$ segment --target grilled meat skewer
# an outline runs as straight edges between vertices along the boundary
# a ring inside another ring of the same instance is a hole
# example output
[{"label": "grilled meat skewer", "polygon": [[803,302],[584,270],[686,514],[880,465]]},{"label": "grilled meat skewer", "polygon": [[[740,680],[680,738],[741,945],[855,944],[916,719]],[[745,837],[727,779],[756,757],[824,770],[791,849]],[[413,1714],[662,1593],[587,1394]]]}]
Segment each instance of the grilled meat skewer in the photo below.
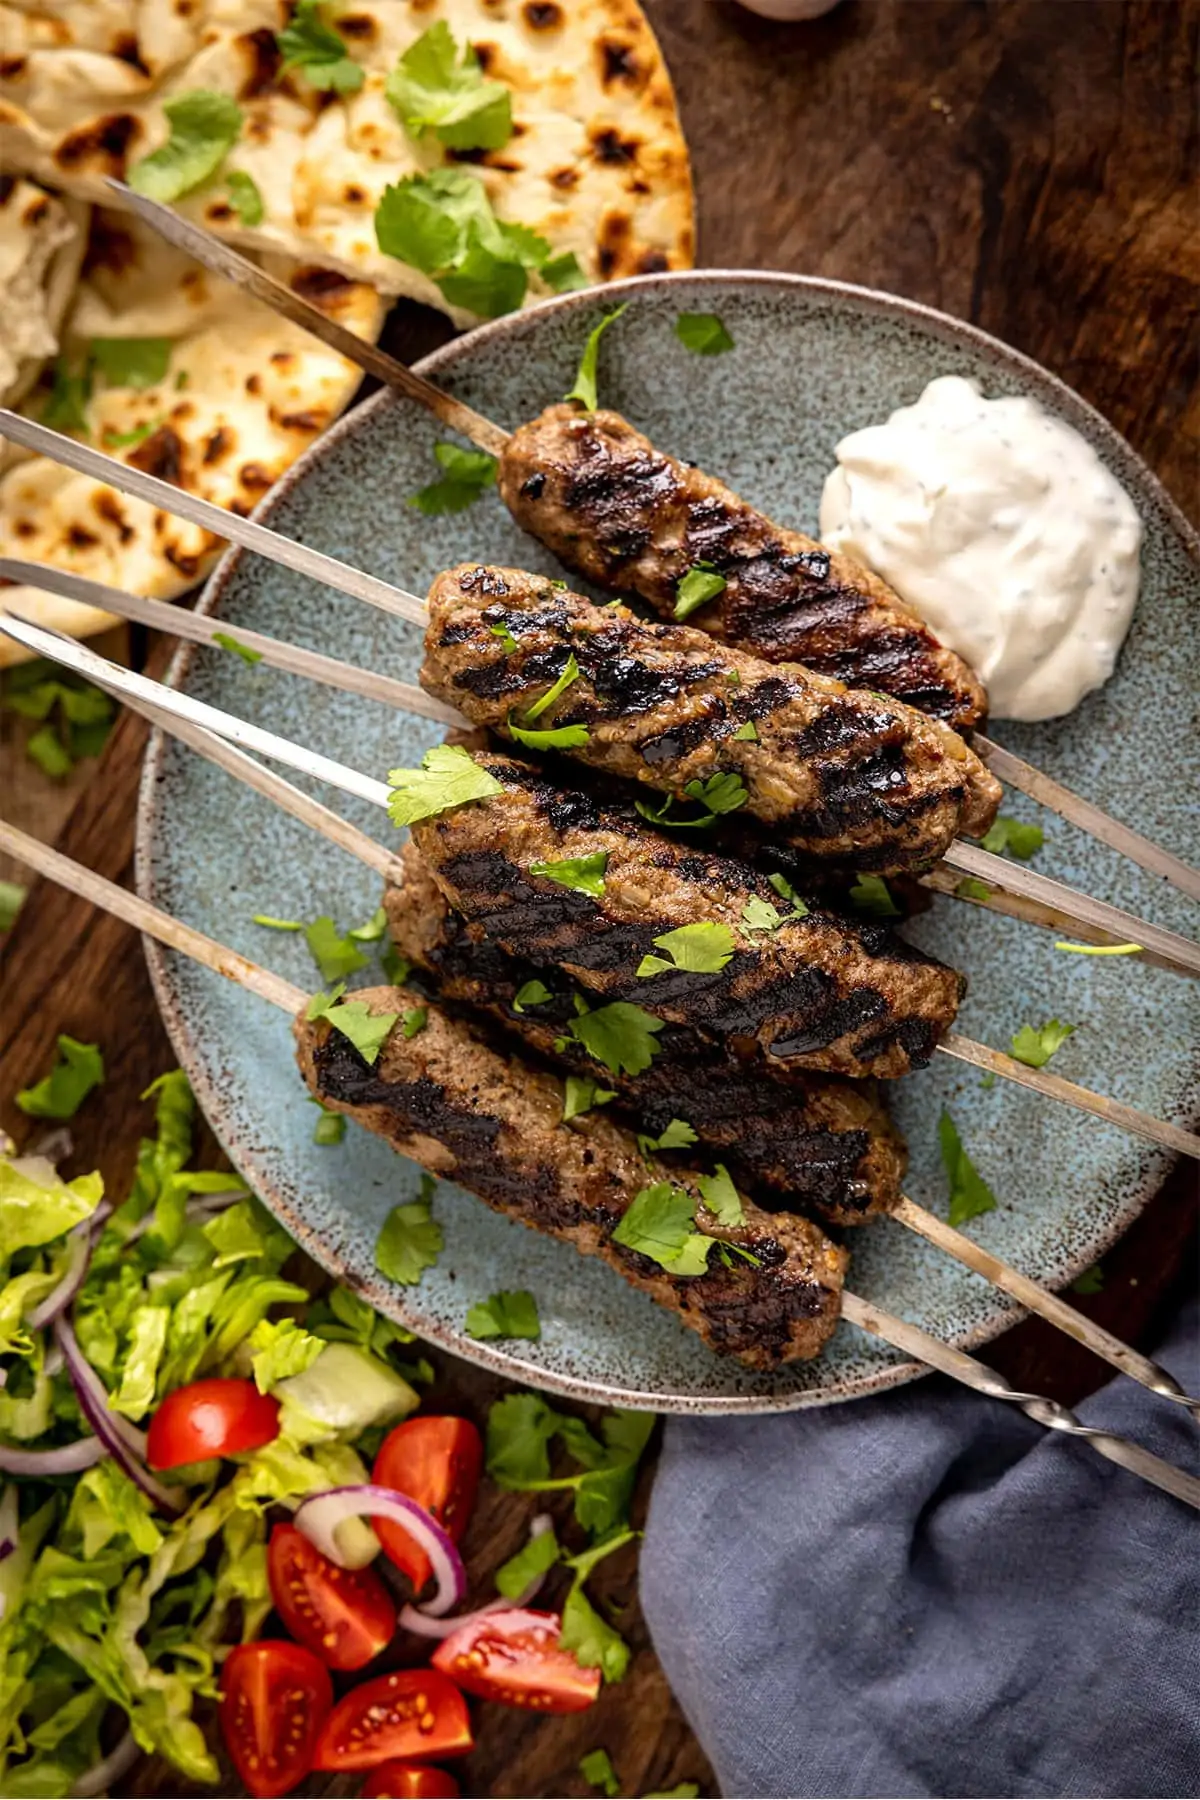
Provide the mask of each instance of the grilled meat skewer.
[{"label": "grilled meat skewer", "polygon": [[[604,610],[545,579],[514,570],[465,564],[436,577],[430,591],[422,687],[478,723],[509,737],[528,726],[539,732],[581,726],[582,737],[562,747],[592,767],[681,798],[717,775],[732,783],[731,798],[775,837],[805,855],[882,873],[924,869],[940,858],[960,831],[976,836],[987,830],[1000,800],[1000,786],[954,732],[887,697],[855,693],[800,668],[769,665],[682,625],[643,623],[623,608]],[[547,706],[547,693],[564,677],[568,683]]]},{"label": "grilled meat skewer", "polygon": [[[953,1020],[966,983],[962,976],[903,942],[885,925],[868,920],[852,922],[817,907],[791,916],[766,876],[731,857],[666,838],[646,825],[633,807],[557,786],[543,770],[499,753],[476,752],[474,760],[502,784],[503,793],[412,824],[412,838],[451,907],[509,956],[562,969],[600,1002],[625,1001],[693,1031],[785,1081],[794,1069],[893,1078],[927,1062]],[[688,926],[726,926],[734,951],[724,966],[704,972],[667,968],[646,978],[638,970],[666,933]],[[535,867],[599,855],[605,858],[600,892],[584,892],[534,871]],[[774,928],[753,929],[755,903],[773,908]]]},{"label": "grilled meat skewer", "polygon": [[549,407],[510,436],[499,458],[498,483],[502,497],[519,524],[551,549],[565,565],[600,586],[641,596],[666,618],[673,618],[679,582],[700,563],[725,579],[724,591],[694,616],[698,627],[769,662],[793,662],[854,688],[880,691],[961,731],[985,723],[987,694],[977,676],[878,576],[796,531],[778,526],[716,479],[661,452],[618,413],[604,410],[586,414],[566,403]]},{"label": "grilled meat skewer", "polygon": [[[836,1327],[847,1256],[814,1225],[795,1215],[768,1216],[744,1199],[742,1224],[723,1227],[707,1209],[694,1170],[647,1165],[632,1134],[602,1113],[589,1113],[564,1125],[562,1083],[491,1044],[482,1032],[446,1015],[410,989],[378,988],[354,992],[372,1014],[402,1014],[425,1004],[427,1023],[411,1039],[393,1028],[372,1067],[327,1020],[298,1017],[295,1026],[298,1065],[311,1091],[325,1105],[352,1117],[432,1173],[459,1182],[495,1210],[607,1261],[632,1285],[674,1313],[712,1349],[759,1371],[817,1355]],[[697,1204],[695,1230],[718,1241],[708,1251],[709,1270],[693,1277],[676,1276],[644,1254],[614,1241],[612,1235],[640,1191],[660,1182],[687,1193]],[[755,1263],[727,1251],[728,1265],[721,1258],[722,1243],[750,1253]]]},{"label": "grilled meat skewer", "polygon": [[[600,1088],[615,1089],[649,1136],[661,1136],[673,1118],[687,1120],[707,1149],[723,1159],[768,1210],[798,1208],[834,1225],[860,1225],[897,1205],[906,1161],[904,1142],[887,1117],[873,1084],[814,1074],[794,1077],[786,1088],[776,1087],[700,1034],[683,1026],[667,1025],[656,1038],[656,1055],[648,1068],[636,1075],[617,1073],[591,1057],[570,1031],[576,990],[559,969],[512,960],[454,913],[411,841],[401,850],[402,879],[388,883],[383,899],[393,943],[411,965],[432,977],[441,1000],[487,1014],[542,1058],[594,1079]],[[548,998],[514,1004],[518,995],[535,979]]]}]

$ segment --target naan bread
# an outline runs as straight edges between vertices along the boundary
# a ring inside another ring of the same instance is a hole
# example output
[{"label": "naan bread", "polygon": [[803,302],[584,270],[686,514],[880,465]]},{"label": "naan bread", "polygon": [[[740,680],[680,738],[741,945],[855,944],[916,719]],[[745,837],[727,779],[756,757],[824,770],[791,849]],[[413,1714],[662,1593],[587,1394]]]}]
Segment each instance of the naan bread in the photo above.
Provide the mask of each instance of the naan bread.
[{"label": "naan bread", "polygon": [[[447,21],[458,43],[472,43],[488,76],[512,87],[515,134],[504,148],[458,156],[478,169],[498,217],[534,228],[561,253],[574,252],[592,281],[692,265],[693,211],[688,157],[664,60],[640,7],[626,0],[330,0],[324,13],[367,74],[361,90],[347,99],[313,91],[299,70],[281,76],[275,34],[291,15],[288,0],[12,0],[0,6],[0,163],[86,199],[105,200],[104,177],[122,174],[169,135],[161,101],[200,88],[236,96],[246,115],[243,132],[217,177],[179,202],[180,209],[243,247],[291,254],[447,310],[431,280],[377,248],[372,215],[386,185],[447,160],[440,145],[429,136],[414,144],[383,94],[399,56],[436,20]],[[221,183],[230,169],[248,172],[265,198],[265,218],[253,229],[239,224]],[[533,279],[529,300],[547,292]]]},{"label": "naan bread", "polygon": [[[95,381],[85,409],[90,441],[131,463],[243,515],[249,512],[278,477],[347,405],[362,378],[357,368],[313,338],[214,278],[129,216],[102,209],[94,214],[82,282],[62,335],[66,361],[82,364],[94,338],[170,338],[169,362],[162,380],[144,390]],[[0,477],[0,553],[49,563],[149,597],[172,599],[205,577],[225,545],[212,535],[38,456],[22,459]],[[270,270],[366,340],[377,339],[386,305],[370,287],[310,265],[266,257]],[[105,628],[109,616],[27,588],[0,588],[0,601],[45,624],[80,635]],[[0,639],[0,664],[23,657],[17,647]],[[44,385],[23,407],[36,417],[45,402]],[[151,428],[137,443],[113,443],[141,432]]]},{"label": "naan bread", "polygon": [[86,242],[88,208],[79,201],[57,198],[29,180],[0,175],[0,405],[14,406],[35,382],[45,361],[57,353],[59,328],[75,288]]}]

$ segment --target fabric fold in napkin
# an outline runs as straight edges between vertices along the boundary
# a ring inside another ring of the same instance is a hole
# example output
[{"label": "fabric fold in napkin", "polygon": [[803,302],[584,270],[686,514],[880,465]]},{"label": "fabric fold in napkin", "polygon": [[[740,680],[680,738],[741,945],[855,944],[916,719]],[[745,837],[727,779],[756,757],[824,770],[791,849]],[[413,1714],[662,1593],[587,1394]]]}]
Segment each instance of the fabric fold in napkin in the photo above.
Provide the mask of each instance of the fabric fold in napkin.
[{"label": "fabric fold in napkin", "polygon": [[[1044,1431],[1015,1410],[933,1377],[896,1393],[812,1412],[749,1419],[669,1421],[640,1563],[643,1607],[668,1678],[730,1796],[1193,1796],[1200,1792],[1200,1516],[1072,1441]],[[1115,1428],[1187,1470],[1200,1470],[1200,1430],[1185,1411],[1120,1378],[1076,1408],[1085,1423]],[[1158,1354],[1190,1394],[1200,1389],[1200,1305],[1190,1303]]]}]

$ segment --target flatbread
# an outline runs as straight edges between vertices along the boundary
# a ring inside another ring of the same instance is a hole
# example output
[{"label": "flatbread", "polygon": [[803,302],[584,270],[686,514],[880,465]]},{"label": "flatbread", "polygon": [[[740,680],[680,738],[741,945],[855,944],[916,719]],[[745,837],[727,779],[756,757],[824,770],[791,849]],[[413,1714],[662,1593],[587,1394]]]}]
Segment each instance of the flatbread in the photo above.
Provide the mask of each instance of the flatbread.
[{"label": "flatbread", "polygon": [[[386,79],[410,44],[436,20],[446,20],[458,43],[472,43],[488,76],[512,87],[516,133],[503,149],[459,155],[478,170],[498,217],[534,228],[560,252],[574,252],[591,281],[692,266],[693,206],[688,158],[666,64],[640,7],[628,0],[333,0],[324,11],[367,74],[361,90],[347,99],[315,92],[298,70],[281,75],[275,34],[291,15],[288,0],[145,0],[137,7],[114,0],[11,0],[0,6],[0,164],[86,199],[105,200],[104,177],[121,174],[169,135],[161,101],[202,87],[235,96],[246,114],[243,132],[216,178],[178,203],[181,210],[243,247],[279,252],[324,264],[379,288],[450,311],[430,279],[377,248],[372,215],[386,184],[455,158],[428,136],[414,143],[383,94]],[[254,228],[239,224],[221,180],[234,168],[250,174],[264,196],[266,217]],[[547,292],[534,278],[528,300]]]},{"label": "flatbread", "polygon": [[13,407],[35,383],[46,360],[57,353],[59,329],[75,288],[86,242],[89,208],[79,201],[53,196],[30,180],[0,175],[0,404]]},{"label": "flatbread", "polygon": [[[81,284],[62,333],[65,360],[82,364],[93,338],[170,338],[167,372],[155,385],[142,389],[96,381],[85,409],[89,440],[122,459],[241,514],[248,513],[280,475],[347,405],[362,379],[356,366],[197,266],[130,216],[98,208],[93,218]],[[211,534],[37,456],[22,459],[0,476],[0,553],[47,563],[150,597],[172,600],[205,577],[225,545]],[[369,342],[377,339],[387,305],[369,286],[279,257],[262,259],[271,270]],[[103,629],[109,616],[28,588],[0,588],[0,601],[43,623],[81,636]],[[46,401],[45,384],[22,408],[36,417]],[[0,639],[0,663],[23,659],[18,647]],[[150,426],[138,443],[114,444]]]}]

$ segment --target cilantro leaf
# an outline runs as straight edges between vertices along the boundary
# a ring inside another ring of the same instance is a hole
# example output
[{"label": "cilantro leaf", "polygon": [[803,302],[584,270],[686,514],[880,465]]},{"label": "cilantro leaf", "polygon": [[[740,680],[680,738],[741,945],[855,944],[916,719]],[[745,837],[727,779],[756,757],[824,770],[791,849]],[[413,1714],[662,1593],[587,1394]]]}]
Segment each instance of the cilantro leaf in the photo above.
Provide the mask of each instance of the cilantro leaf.
[{"label": "cilantro leaf", "polygon": [[222,649],[236,655],[251,666],[260,664],[263,660],[262,653],[242,643],[232,635],[222,632],[216,632],[213,638],[213,643]]},{"label": "cilantro leaf", "polygon": [[1082,1272],[1071,1284],[1072,1291],[1082,1295],[1093,1295],[1102,1291],[1105,1284],[1104,1274],[1100,1264],[1095,1264]]},{"label": "cilantro leaf", "polygon": [[491,318],[520,305],[527,289],[527,271],[542,267],[551,256],[550,243],[526,227],[497,219],[482,180],[467,169],[437,168],[387,186],[374,215],[378,248],[430,276],[449,303]]},{"label": "cilantro leaf", "polygon": [[643,1800],[698,1800],[700,1789],[698,1784],[684,1781],[669,1790],[652,1790],[645,1796]]},{"label": "cilantro leaf", "polygon": [[265,216],[265,206],[261,192],[253,178],[244,170],[232,170],[226,177],[226,185],[229,201],[237,214],[241,224],[249,228],[259,225]]},{"label": "cilantro leaf", "polygon": [[369,1066],[374,1064],[383,1045],[400,1016],[398,1012],[371,1014],[365,1001],[343,1001],[340,986],[328,994],[319,993],[310,1001],[306,1014],[309,1021],[324,1018],[342,1035],[350,1041]]},{"label": "cilantro leaf", "polygon": [[359,926],[350,928],[348,936],[358,942],[374,943],[379,941],[384,937],[387,927],[387,916],[385,910],[381,905],[369,919]]},{"label": "cilantro leaf", "polygon": [[1033,1068],[1042,1068],[1077,1028],[1052,1018],[1038,1029],[1024,1024],[1012,1038],[1011,1045],[1012,1055],[1018,1060]]},{"label": "cilantro leaf", "polygon": [[773,904],[754,896],[742,907],[741,918],[744,929],[750,933],[762,932],[771,933],[778,929],[783,922],[783,916]]},{"label": "cilantro leaf", "polygon": [[297,0],[290,23],[276,35],[276,44],[284,59],[283,70],[302,69],[310,85],[319,91],[332,91],[344,96],[360,90],[364,80],[364,70],[348,56],[345,41],[323,18],[320,0]]},{"label": "cilantro leaf", "polygon": [[543,730],[525,728],[516,724],[510,716],[505,727],[509,735],[519,743],[535,749],[565,749],[582,747],[590,741],[590,732],[587,726],[581,723]]},{"label": "cilantro leaf", "polygon": [[491,798],[503,792],[502,784],[461,747],[442,744],[434,746],[424,754],[420,770],[395,769],[389,772],[388,783],[392,790],[388,810],[392,823],[399,827],[412,824],[468,803]]},{"label": "cilantro leaf", "polygon": [[768,883],[780,896],[792,904],[792,916],[799,917],[807,916],[809,910],[806,904],[797,894],[790,881],[781,872],[774,872],[767,876]]},{"label": "cilantro leaf", "polygon": [[80,370],[72,368],[66,357],[60,355],[55,361],[51,374],[51,389],[42,408],[41,422],[63,432],[77,432],[85,436],[90,435],[86,409],[92,393],[92,378],[90,366],[86,365]]},{"label": "cilantro leaf", "polygon": [[518,642],[506,624],[493,624],[488,626],[489,633],[499,638],[506,653],[511,654],[519,649]]},{"label": "cilantro leaf", "polygon": [[368,960],[348,936],[340,934],[332,918],[323,914],[304,929],[305,940],[324,982],[331,985],[366,967]]},{"label": "cilantro leaf", "polygon": [[28,892],[27,888],[19,884],[0,879],[0,933],[9,930],[15,922]]},{"label": "cilantro leaf", "polygon": [[598,404],[597,388],[598,358],[601,338],[610,325],[615,322],[627,308],[627,301],[610,312],[605,314],[589,335],[582,354],[574,386],[564,397],[567,401],[577,400],[589,411],[596,411]]},{"label": "cilantro leaf", "polygon": [[322,1110],[314,1128],[312,1141],[317,1146],[330,1147],[339,1144],[344,1140],[346,1129],[346,1116],[342,1114],[324,1107],[320,1101],[315,1102]]},{"label": "cilantro leaf", "polygon": [[629,1002],[614,1002],[578,1016],[571,1021],[569,1032],[594,1059],[614,1074],[638,1075],[649,1067],[657,1050],[655,1035],[663,1029],[665,1022]]},{"label": "cilantro leaf", "polygon": [[501,83],[485,79],[473,48],[467,43],[460,53],[447,22],[439,20],[421,35],[401,57],[385,86],[385,94],[407,131],[415,137],[432,129],[440,142],[454,149],[499,149],[512,135],[511,94]]},{"label": "cilantro leaf", "polygon": [[63,1121],[73,1118],[85,1098],[105,1077],[103,1059],[97,1045],[82,1043],[64,1034],[57,1038],[58,1060],[48,1076],[34,1086],[17,1092],[16,1103],[26,1115]]},{"label": "cilantro leaf", "polygon": [[563,1416],[555,1412],[540,1395],[529,1393],[511,1393],[491,1406],[486,1427],[486,1462],[488,1472],[500,1486],[520,1491],[528,1484],[548,1480],[550,1475],[549,1444],[559,1429]]},{"label": "cilantro leaf", "polygon": [[737,728],[733,735],[733,741],[760,742],[756,724],[753,720],[748,720]]},{"label": "cilantro leaf", "polygon": [[734,340],[718,315],[707,313],[686,313],[679,314],[674,327],[676,336],[682,345],[691,352],[702,355],[715,355],[734,349]]},{"label": "cilantro leaf", "polygon": [[558,1561],[560,1552],[553,1527],[530,1537],[525,1546],[498,1568],[494,1579],[498,1592],[506,1598],[517,1600],[534,1581],[546,1572]]},{"label": "cilantro leaf", "polygon": [[599,1668],[606,1683],[619,1681],[625,1676],[630,1658],[629,1648],[618,1632],[601,1617],[587,1597],[583,1585],[599,1561],[631,1541],[635,1535],[630,1529],[624,1529],[613,1533],[578,1556],[564,1559],[565,1565],[574,1572],[574,1580],[563,1608],[560,1645],[574,1654],[582,1666]]},{"label": "cilantro leaf", "polygon": [[591,1110],[608,1104],[616,1095],[615,1091],[602,1088],[589,1076],[568,1075],[565,1079],[565,1096],[562,1123]]},{"label": "cilantro leaf", "polygon": [[[601,1423],[602,1444],[579,1419],[555,1412],[538,1395],[512,1394],[492,1406],[487,1423],[487,1470],[502,1488],[518,1491],[573,1490],[576,1520],[597,1538],[613,1532],[627,1517],[639,1461],[654,1427],[654,1415],[618,1410],[605,1416]],[[559,1436],[572,1457],[584,1466],[578,1474],[550,1477],[549,1443]]]},{"label": "cilantro leaf", "polygon": [[991,897],[991,889],[982,881],[973,877],[964,877],[955,885],[954,894],[958,897],[974,900],[982,903],[988,901]]},{"label": "cilantro leaf", "polygon": [[637,1141],[641,1154],[645,1157],[656,1151],[685,1148],[698,1142],[696,1133],[689,1123],[679,1118],[673,1117],[658,1137],[643,1133],[638,1134]]},{"label": "cilantro leaf", "polygon": [[402,1026],[404,1040],[410,1040],[426,1028],[428,1021],[428,1009],[425,1005],[405,1010],[403,1015]]},{"label": "cilantro leaf", "polygon": [[[106,449],[113,450],[137,446],[160,429],[164,422],[160,419],[136,426],[125,432],[119,432],[106,429],[103,433],[103,444]],[[253,660],[261,660],[260,656],[254,655]]]},{"label": "cilantro leaf", "polygon": [[698,779],[687,782],[684,791],[686,795],[706,807],[714,814],[720,815],[737,810],[746,804],[748,795],[741,776],[735,772],[719,772],[702,782]]},{"label": "cilantro leaf", "polygon": [[522,985],[513,998],[512,1005],[514,1011],[519,1014],[524,1013],[526,1007],[541,1005],[553,999],[553,995],[543,982],[537,979],[532,979]]},{"label": "cilantro leaf", "polygon": [[539,272],[542,278],[555,294],[582,289],[590,285],[587,275],[573,252],[567,252],[552,258],[543,264]]},{"label": "cilantro leaf", "polygon": [[[424,486],[407,502],[427,516],[458,512],[470,505],[496,482],[497,459],[488,453],[474,450],[465,450],[449,442],[441,441],[434,445],[434,456],[444,471],[443,478]],[[516,644],[509,633],[510,642],[505,648],[516,649]]]},{"label": "cilantro leaf", "polygon": [[141,390],[157,385],[166,378],[173,342],[168,338],[92,338],[89,347],[92,361],[109,384]]},{"label": "cilantro leaf", "polygon": [[258,914],[253,916],[252,922],[262,927],[289,932],[297,932],[304,929],[302,921],[286,920],[275,916],[263,914]]},{"label": "cilantro leaf", "polygon": [[855,910],[871,916],[884,918],[901,916],[901,909],[896,905],[884,879],[876,875],[867,874],[859,876],[849,890],[848,897]]},{"label": "cilantro leaf", "polygon": [[981,841],[982,848],[994,854],[1002,854],[1007,851],[1015,858],[1026,861],[1033,857],[1044,845],[1044,831],[1040,826],[1028,824],[1008,816],[999,814]]},{"label": "cilantro leaf", "polygon": [[700,922],[679,927],[656,937],[653,942],[666,952],[666,957],[645,955],[637,968],[637,976],[645,978],[670,970],[703,973],[715,973],[723,969],[734,955],[735,941],[729,926],[715,922]]},{"label": "cilantro leaf", "polygon": [[727,585],[725,578],[714,571],[710,565],[701,563],[694,566],[684,575],[677,586],[673,617],[681,621],[723,593]]},{"label": "cilantro leaf", "polygon": [[51,725],[45,725],[30,736],[25,745],[26,754],[50,779],[60,779],[66,776],[74,765],[74,760],[59,738]]},{"label": "cilantro leaf", "polygon": [[537,1304],[532,1294],[525,1290],[501,1290],[469,1308],[464,1329],[475,1339],[507,1338],[539,1340],[541,1332]]},{"label": "cilantro leaf", "polygon": [[1110,945],[1096,945],[1082,944],[1066,941],[1056,941],[1054,946],[1056,950],[1085,955],[1108,956],[1124,956],[1142,952],[1143,947],[1134,943]]},{"label": "cilantro leaf", "polygon": [[696,1182],[708,1208],[722,1226],[735,1227],[745,1223],[742,1201],[724,1164],[717,1162],[713,1176],[698,1176]]},{"label": "cilantro leaf", "polygon": [[609,1800],[613,1800],[620,1794],[621,1785],[607,1751],[601,1747],[585,1754],[580,1760],[578,1766],[581,1776],[591,1787],[603,1790]]},{"label": "cilantro leaf", "polygon": [[957,1129],[948,1111],[943,1108],[939,1121],[939,1140],[942,1158],[950,1186],[949,1225],[957,1227],[973,1218],[994,1210],[996,1206],[995,1196],[979,1173],[965,1149]]},{"label": "cilantro leaf", "polygon": [[225,94],[198,88],[163,103],[163,112],[170,126],[169,140],[131,167],[126,178],[134,189],[157,201],[174,202],[214,175],[242,131],[243,112],[234,100]]},{"label": "cilantro leaf", "polygon": [[544,713],[581,674],[574,652],[570,652],[563,669],[551,687],[534,703],[526,709],[525,720],[530,724]]},{"label": "cilantro leaf", "polygon": [[408,978],[411,972],[411,964],[409,960],[400,955],[394,944],[389,944],[380,956],[381,967],[389,985],[396,987],[402,985]]},{"label": "cilantro leaf", "polygon": [[552,862],[537,862],[530,865],[530,873],[576,891],[598,898],[604,893],[604,874],[607,866],[608,852],[598,851],[581,857],[564,859]]},{"label": "cilantro leaf", "polygon": [[663,1180],[640,1190],[611,1234],[612,1241],[650,1258],[673,1274],[690,1276],[706,1272],[708,1251],[715,1240],[695,1231],[696,1196]]},{"label": "cilantro leaf", "polygon": [[444,1244],[443,1228],[432,1216],[432,1202],[435,1184],[430,1176],[422,1176],[420,1199],[393,1207],[385,1220],[375,1247],[375,1266],[388,1278],[402,1285],[418,1285],[425,1269],[435,1264]]}]

